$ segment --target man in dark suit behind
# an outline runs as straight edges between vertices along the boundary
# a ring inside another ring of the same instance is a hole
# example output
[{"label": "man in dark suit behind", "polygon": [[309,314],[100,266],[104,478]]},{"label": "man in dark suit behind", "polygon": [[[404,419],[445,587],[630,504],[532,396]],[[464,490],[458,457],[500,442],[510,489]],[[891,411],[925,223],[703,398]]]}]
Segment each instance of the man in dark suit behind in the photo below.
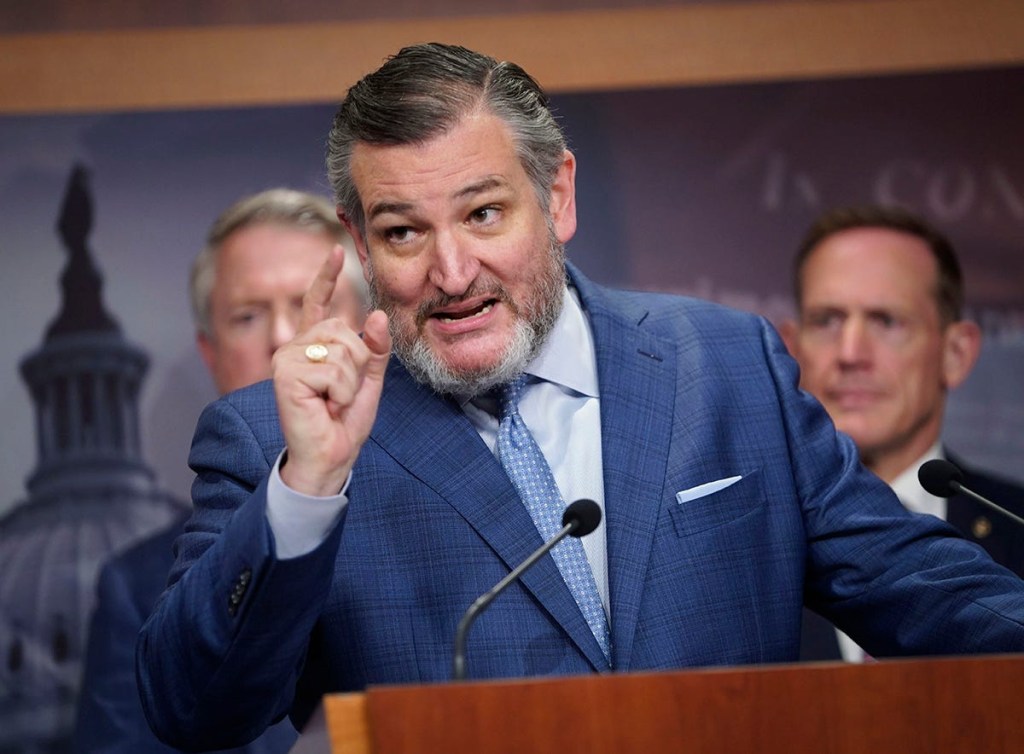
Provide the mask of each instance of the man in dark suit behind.
[{"label": "man in dark suit behind", "polygon": [[[322,197],[289,189],[275,188],[242,198],[223,211],[209,229],[206,245],[193,262],[189,288],[198,349],[221,395],[270,377],[273,352],[295,335],[303,295],[332,249],[343,242],[352,257],[356,253],[331,204]],[[135,637],[163,590],[174,559],[172,545],[184,528],[184,518],[114,557],[101,571],[88,640],[83,683],[77,714],[74,754],[172,754],[173,750],[156,739],[143,716],[134,671]],[[358,329],[366,310],[365,281],[353,273],[359,264],[355,261],[338,285],[334,303],[337,314]],[[241,754],[281,754],[289,749],[297,734],[285,720],[237,752]]]},{"label": "man in dark suit behind", "polygon": [[274,380],[226,396],[203,411],[192,447],[194,512],[179,543],[168,587],[140,634],[136,657],[143,703],[153,729],[171,743],[200,750],[248,740],[288,713],[299,727],[325,693],[381,684],[448,681],[452,676],[452,639],[465,609],[537,548],[567,502],[588,497],[604,510],[603,524],[581,540],[564,540],[497,599],[475,624],[467,646],[467,678],[482,679],[792,661],[797,657],[802,603],[821,610],[877,653],[1011,652],[1024,650],[1024,583],[938,519],[908,514],[886,485],[859,464],[852,441],[838,433],[819,404],[797,388],[797,367],[774,330],[764,319],[693,299],[614,290],[595,284],[565,259],[565,245],[576,232],[576,162],[538,84],[518,66],[451,45],[429,44],[405,48],[350,89],[329,135],[328,170],[340,212],[355,240],[375,304],[360,335],[322,312],[341,264],[332,257],[305,299],[303,331],[274,355]]},{"label": "man in dark suit behind", "polygon": [[[965,472],[965,486],[1023,515],[1024,489],[965,466],[945,450],[940,440],[947,393],[966,380],[979,354],[982,336],[976,323],[963,319],[964,281],[955,250],[947,238],[916,215],[888,206],[839,208],[823,214],[808,231],[793,262],[798,319],[783,326],[785,342],[801,366],[801,385],[821,401],[838,427],[855,441],[862,462],[891,486],[908,509],[941,517],[988,551],[996,561],[1024,576],[1024,527],[964,494],[945,500],[926,493],[917,479],[917,469],[928,460],[947,457]],[[863,651],[820,617],[805,613],[801,658],[863,660]]]}]

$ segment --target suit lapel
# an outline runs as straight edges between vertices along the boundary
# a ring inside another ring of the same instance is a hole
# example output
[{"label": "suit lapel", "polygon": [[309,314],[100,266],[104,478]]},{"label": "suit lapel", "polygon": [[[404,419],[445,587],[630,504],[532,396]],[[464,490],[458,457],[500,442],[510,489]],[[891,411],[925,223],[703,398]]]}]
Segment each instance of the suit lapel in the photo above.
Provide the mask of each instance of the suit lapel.
[{"label": "suit lapel", "polygon": [[[504,471],[457,404],[416,383],[396,358],[392,358],[371,439],[415,477],[448,502],[480,536],[511,571],[543,543],[528,512]],[[521,581],[599,671],[608,669],[603,654],[549,554],[523,575]]]},{"label": "suit lapel", "polygon": [[602,291],[580,278],[577,283],[594,335],[600,390],[602,434],[602,449],[613,652],[616,671],[628,670],[647,567],[662,500],[672,434],[675,394],[676,346],[672,342],[655,337],[641,327],[647,312],[636,312],[632,321],[608,306]]}]

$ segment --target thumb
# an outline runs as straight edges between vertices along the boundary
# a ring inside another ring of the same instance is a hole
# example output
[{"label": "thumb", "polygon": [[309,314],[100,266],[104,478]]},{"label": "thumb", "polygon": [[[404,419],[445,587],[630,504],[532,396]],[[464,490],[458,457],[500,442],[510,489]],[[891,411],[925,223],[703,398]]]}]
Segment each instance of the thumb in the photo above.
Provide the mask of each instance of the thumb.
[{"label": "thumb", "polygon": [[391,350],[391,338],[388,326],[388,317],[383,311],[375,310],[369,314],[364,323],[363,332],[363,342],[370,349],[371,357],[368,372],[380,376],[384,373]]}]

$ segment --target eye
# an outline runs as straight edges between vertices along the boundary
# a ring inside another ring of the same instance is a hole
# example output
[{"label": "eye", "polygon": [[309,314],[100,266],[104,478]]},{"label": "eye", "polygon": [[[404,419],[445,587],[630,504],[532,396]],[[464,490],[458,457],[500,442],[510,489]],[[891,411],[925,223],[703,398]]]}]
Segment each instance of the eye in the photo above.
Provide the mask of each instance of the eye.
[{"label": "eye", "polygon": [[910,324],[910,320],[905,316],[890,311],[879,310],[870,313],[868,318],[869,326],[878,333],[897,333],[906,330]]},{"label": "eye", "polygon": [[492,204],[474,209],[468,216],[468,222],[474,225],[485,226],[494,224],[500,217],[500,209]]},{"label": "eye", "polygon": [[399,245],[410,242],[413,238],[415,234],[414,229],[410,226],[395,226],[384,229],[381,235],[389,244]]},{"label": "eye", "polygon": [[837,329],[841,326],[845,319],[845,315],[840,312],[833,310],[827,310],[823,311],[816,311],[808,313],[804,319],[804,324],[806,328],[817,330],[830,330]]},{"label": "eye", "polygon": [[891,314],[886,312],[880,312],[873,315],[871,319],[874,325],[883,329],[891,329],[900,325],[902,323],[898,318]]},{"label": "eye", "polygon": [[881,340],[891,345],[899,345],[905,343],[911,338],[915,328],[913,319],[899,314],[881,311],[872,313],[868,321],[870,330]]},{"label": "eye", "polygon": [[227,327],[230,331],[238,333],[248,332],[261,325],[266,318],[266,312],[261,307],[246,307],[229,311],[226,322]]}]

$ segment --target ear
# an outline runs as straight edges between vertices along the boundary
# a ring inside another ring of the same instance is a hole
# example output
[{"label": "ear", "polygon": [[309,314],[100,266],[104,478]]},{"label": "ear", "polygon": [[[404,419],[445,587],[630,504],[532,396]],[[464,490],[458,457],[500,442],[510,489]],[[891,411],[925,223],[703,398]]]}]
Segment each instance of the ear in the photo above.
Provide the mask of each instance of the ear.
[{"label": "ear", "polygon": [[213,375],[216,356],[216,349],[209,335],[197,330],[196,335],[196,344],[201,357],[208,371]]},{"label": "ear", "polygon": [[337,212],[338,217],[347,230],[353,241],[363,269],[364,279],[367,275],[366,268],[367,266],[368,252],[364,236],[354,222],[345,215],[339,206]]},{"label": "ear", "polygon": [[779,332],[786,347],[790,354],[796,359],[798,350],[798,345],[799,325],[794,319],[787,319],[780,324],[779,328]]},{"label": "ear", "polygon": [[575,192],[576,161],[574,155],[568,149],[563,152],[563,160],[556,173],[552,186],[549,207],[549,211],[553,221],[556,236],[561,243],[565,243],[574,236],[577,225],[576,215]]},{"label": "ear", "polygon": [[980,329],[976,323],[966,320],[953,323],[946,328],[943,350],[943,376],[944,386],[948,389],[956,388],[966,380],[973,368],[979,356],[981,347],[982,337]]}]

